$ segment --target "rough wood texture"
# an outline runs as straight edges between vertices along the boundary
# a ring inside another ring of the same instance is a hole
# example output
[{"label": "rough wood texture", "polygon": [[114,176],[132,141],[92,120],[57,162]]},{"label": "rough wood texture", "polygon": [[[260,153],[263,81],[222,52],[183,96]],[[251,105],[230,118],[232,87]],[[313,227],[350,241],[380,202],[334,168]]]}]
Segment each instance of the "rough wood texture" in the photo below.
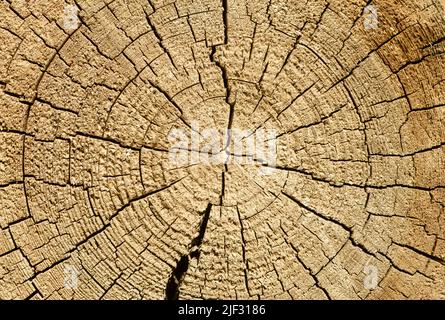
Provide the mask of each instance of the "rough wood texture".
[{"label": "rough wood texture", "polygon": [[[341,299],[445,298],[445,14],[442,0],[311,0],[307,1],[287,0],[76,0],[79,23],[73,31],[66,27],[66,4],[60,0],[20,1],[0,1],[0,299],[151,299],[224,298]],[[257,169],[265,164],[247,165],[228,164],[176,166],[168,161],[169,133],[174,127],[188,130],[192,121],[204,128],[274,129],[278,133],[276,169],[270,175],[257,175]],[[369,4],[378,9],[378,28],[366,28]],[[66,277],[77,273],[75,282]]]}]

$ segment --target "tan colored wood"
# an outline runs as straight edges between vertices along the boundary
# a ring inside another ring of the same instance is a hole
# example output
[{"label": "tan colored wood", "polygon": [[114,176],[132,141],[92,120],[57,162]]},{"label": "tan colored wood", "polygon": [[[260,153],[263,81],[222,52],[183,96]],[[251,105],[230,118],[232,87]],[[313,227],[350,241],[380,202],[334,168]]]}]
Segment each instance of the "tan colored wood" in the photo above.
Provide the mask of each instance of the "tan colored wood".
[{"label": "tan colored wood", "polygon": [[[74,1],[71,8],[60,1],[0,1],[0,299],[211,299],[445,299],[445,0],[307,1],[287,0],[210,0],[170,1],[152,0]],[[223,163],[179,165],[169,161],[172,128],[192,135],[199,124],[199,131],[212,128],[225,149],[231,151],[236,142],[233,135],[225,136],[226,129],[277,132],[276,167],[264,175],[265,164],[256,159],[254,164]]]}]

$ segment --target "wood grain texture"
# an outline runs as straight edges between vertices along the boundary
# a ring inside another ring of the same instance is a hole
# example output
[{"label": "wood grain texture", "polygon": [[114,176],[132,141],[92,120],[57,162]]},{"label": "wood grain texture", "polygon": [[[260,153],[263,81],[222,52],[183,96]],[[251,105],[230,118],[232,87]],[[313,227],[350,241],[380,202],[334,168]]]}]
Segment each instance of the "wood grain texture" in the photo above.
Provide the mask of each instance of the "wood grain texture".
[{"label": "wood grain texture", "polygon": [[[417,299],[445,299],[445,0],[219,0],[69,0],[15,1],[0,1],[0,299]],[[171,129],[189,130],[193,122],[204,128],[216,128],[222,139],[227,128],[255,131],[265,129],[277,131],[277,164],[271,175],[257,175],[258,168],[268,165],[204,164],[178,166],[168,161]],[[66,5],[78,7],[77,27],[67,28]],[[76,287],[66,287],[67,265],[78,272]],[[369,4],[377,8],[377,27],[367,28]],[[370,287],[370,265],[378,280]]]}]

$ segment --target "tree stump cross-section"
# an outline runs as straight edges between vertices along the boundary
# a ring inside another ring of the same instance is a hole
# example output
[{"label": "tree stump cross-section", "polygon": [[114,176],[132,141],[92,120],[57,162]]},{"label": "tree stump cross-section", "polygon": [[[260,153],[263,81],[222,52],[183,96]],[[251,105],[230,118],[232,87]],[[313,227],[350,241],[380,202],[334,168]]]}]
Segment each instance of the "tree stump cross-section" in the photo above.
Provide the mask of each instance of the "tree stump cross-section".
[{"label": "tree stump cross-section", "polygon": [[445,0],[175,0],[82,0],[2,1],[0,8],[0,299],[445,299]]}]

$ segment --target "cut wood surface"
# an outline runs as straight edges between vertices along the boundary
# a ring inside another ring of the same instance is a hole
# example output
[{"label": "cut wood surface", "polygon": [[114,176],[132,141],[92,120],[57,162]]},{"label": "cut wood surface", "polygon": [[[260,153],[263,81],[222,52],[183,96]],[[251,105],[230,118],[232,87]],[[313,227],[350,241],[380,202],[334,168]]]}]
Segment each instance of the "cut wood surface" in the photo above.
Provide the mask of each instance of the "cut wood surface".
[{"label": "cut wood surface", "polygon": [[[445,0],[171,0],[13,0],[0,2],[0,299],[445,299]],[[198,150],[186,147],[182,152],[192,157],[214,152],[203,151],[205,129],[212,129],[227,158],[224,162],[178,164],[171,159],[172,130],[200,136]],[[255,134],[263,130],[276,132],[276,160],[272,163],[232,149],[238,138],[228,130]],[[235,158],[251,159],[249,163],[238,163]]]}]

